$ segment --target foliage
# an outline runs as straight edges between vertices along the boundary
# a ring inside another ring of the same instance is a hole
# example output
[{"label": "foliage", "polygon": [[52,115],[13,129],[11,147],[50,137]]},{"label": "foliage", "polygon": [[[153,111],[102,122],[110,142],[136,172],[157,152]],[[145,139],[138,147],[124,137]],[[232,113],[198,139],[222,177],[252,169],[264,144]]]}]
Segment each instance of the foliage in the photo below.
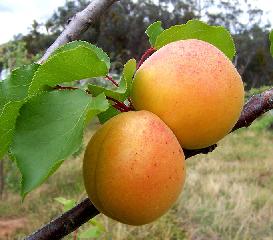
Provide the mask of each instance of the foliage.
[{"label": "foliage", "polygon": [[151,35],[152,39],[150,41],[155,48],[158,49],[169,43],[180,40],[191,39],[197,39],[209,42],[210,43],[218,48],[225,53],[228,58],[232,59],[235,54],[235,48],[233,40],[229,32],[223,27],[210,26],[201,21],[195,20],[189,20],[186,24],[178,25],[173,26],[168,29],[164,30],[161,27],[160,31],[158,30],[160,22],[156,22],[156,25],[153,24],[149,26],[146,32],[148,31],[148,36]]},{"label": "foliage", "polygon": [[20,66],[31,63],[32,59],[28,57],[28,53],[25,42],[21,40],[17,40],[19,41],[11,41],[1,46],[0,47],[0,63],[2,63],[2,68],[5,69],[9,69],[11,70]]},{"label": "foliage", "polygon": [[[131,86],[136,67],[136,62],[133,58],[125,64],[118,86],[111,89],[93,84],[83,85],[82,89],[76,89],[69,84],[83,79],[106,76],[110,68],[110,59],[103,50],[89,43],[81,41],[76,41],[67,44],[57,49],[43,65],[35,64],[27,65],[14,70],[8,78],[0,83],[0,118],[1,134],[0,140],[1,146],[0,150],[1,158],[8,149],[11,157],[16,163],[22,175],[22,184],[21,193],[24,198],[28,193],[41,184],[58,169],[65,159],[79,150],[81,146],[84,127],[94,116],[99,115],[100,122],[104,122],[120,112],[110,107],[107,98],[111,100],[111,103],[121,104],[126,107],[125,102],[130,95]],[[233,43],[230,36],[225,29],[211,27],[199,21],[191,21],[185,25],[181,25],[183,31],[178,33],[184,38],[192,38],[192,31],[204,33],[207,41],[218,44],[211,35],[221,36],[221,43],[227,43],[218,46],[226,53],[231,53],[233,49]],[[164,42],[173,41],[173,32],[171,28],[161,32],[156,38],[155,45],[158,46],[158,39]],[[66,83],[66,87],[58,85]],[[92,93],[92,98],[86,93]],[[154,31],[150,29],[150,34]]]}]

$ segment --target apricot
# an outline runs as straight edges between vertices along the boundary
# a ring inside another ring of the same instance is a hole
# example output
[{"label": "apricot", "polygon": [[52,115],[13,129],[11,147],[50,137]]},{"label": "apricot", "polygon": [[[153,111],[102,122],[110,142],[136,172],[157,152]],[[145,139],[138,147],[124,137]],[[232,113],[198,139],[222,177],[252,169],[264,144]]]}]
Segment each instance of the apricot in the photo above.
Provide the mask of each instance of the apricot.
[{"label": "apricot", "polygon": [[111,218],[126,224],[133,225],[142,225],[153,221],[165,213],[173,204],[179,195],[184,184],[185,174],[185,158],[180,145],[175,136],[165,123],[152,113],[145,111],[123,113],[114,117],[105,123],[92,137],[86,149],[83,165],[83,172],[85,188],[90,199],[97,209],[104,214]]},{"label": "apricot", "polygon": [[237,121],[241,113],[244,102],[244,89],[242,80],[232,63],[221,51],[212,45],[206,42],[194,39],[182,40],[168,44],[160,49],[147,59],[136,72],[132,88],[131,96],[133,105],[137,110],[146,110],[154,113],[162,119],[172,130],[178,139],[182,147],[186,149],[197,149],[206,147],[215,143],[225,136],[230,131]]}]

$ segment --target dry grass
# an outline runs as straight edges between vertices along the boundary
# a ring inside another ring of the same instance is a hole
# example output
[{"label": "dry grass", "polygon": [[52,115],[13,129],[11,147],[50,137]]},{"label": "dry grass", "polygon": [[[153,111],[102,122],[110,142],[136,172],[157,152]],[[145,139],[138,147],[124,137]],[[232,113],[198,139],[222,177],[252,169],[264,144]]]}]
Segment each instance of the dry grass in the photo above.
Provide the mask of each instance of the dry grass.
[{"label": "dry grass", "polygon": [[[107,233],[101,236],[101,239],[114,239],[118,240],[129,239],[161,239],[172,240],[177,239],[181,240],[186,239],[202,240],[209,239],[237,240],[262,239],[266,240],[272,239],[273,233],[273,133],[248,129],[239,131],[225,138],[220,144],[216,151],[206,156],[198,156],[187,161],[187,177],[184,190],[174,207],[165,215],[154,223],[140,227],[127,226],[116,222],[104,216],[99,216],[95,218],[106,226]],[[29,195],[22,205],[19,196],[13,193],[9,193],[4,201],[0,201],[0,218],[28,218],[28,223],[25,228],[9,239],[22,239],[25,234],[29,233],[61,212],[61,206],[53,199],[60,196],[70,199],[80,199],[85,195],[81,177],[81,154],[75,158],[67,160],[53,177],[48,180],[44,185]],[[86,141],[93,132],[89,131],[86,137]],[[72,239],[70,235],[67,239]]]}]

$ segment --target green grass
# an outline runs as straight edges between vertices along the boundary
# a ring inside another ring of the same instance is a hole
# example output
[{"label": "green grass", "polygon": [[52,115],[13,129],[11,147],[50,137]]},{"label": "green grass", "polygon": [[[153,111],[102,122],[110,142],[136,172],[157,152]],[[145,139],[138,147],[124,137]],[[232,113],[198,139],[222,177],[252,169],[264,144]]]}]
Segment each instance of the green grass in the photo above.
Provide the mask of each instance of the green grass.
[{"label": "green grass", "polygon": [[[237,240],[262,239],[266,240],[272,239],[273,227],[273,131],[266,130],[268,115],[249,128],[240,130],[228,136],[220,142],[218,147],[214,152],[207,155],[200,155],[187,160],[187,175],[184,190],[176,203],[169,212],[153,223],[140,227],[133,227],[118,223],[101,215],[95,218],[105,225],[107,232],[100,238],[121,240],[126,239],[149,239],[154,240],[158,239],[175,240],[191,239],[200,240],[212,239]],[[0,219],[20,218],[25,217],[28,221],[26,227],[15,234],[9,239],[22,239],[26,234],[30,233],[62,212],[62,207],[53,198],[60,197],[79,200],[85,197],[84,189],[81,175],[82,153],[66,161],[57,172],[42,186],[28,196],[22,204],[18,194],[14,192],[15,187],[8,191],[5,197],[0,203]],[[89,129],[85,135],[85,144],[95,130]],[[71,235],[65,239],[72,239]]]}]

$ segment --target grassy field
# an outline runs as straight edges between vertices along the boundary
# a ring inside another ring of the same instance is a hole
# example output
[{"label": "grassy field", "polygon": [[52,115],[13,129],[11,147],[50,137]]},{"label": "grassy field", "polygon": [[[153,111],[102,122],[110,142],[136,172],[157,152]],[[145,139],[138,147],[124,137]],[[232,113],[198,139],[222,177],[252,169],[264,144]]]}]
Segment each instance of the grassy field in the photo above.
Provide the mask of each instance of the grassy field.
[{"label": "grassy field", "polygon": [[[182,239],[203,240],[207,239],[214,240],[222,239],[227,240],[241,240],[258,239],[271,240],[273,236],[273,131],[263,130],[271,115],[259,121],[247,130],[242,130],[230,135],[220,142],[218,148],[212,153],[208,155],[201,155],[187,160],[187,176],[184,190],[174,207],[165,215],[154,223],[140,227],[127,226],[116,222],[104,216],[99,216],[95,219],[106,227],[106,232],[98,239],[114,239],[118,240],[133,239],[163,239],[169,240]],[[82,153],[75,157],[68,159],[54,175],[42,186],[28,196],[23,203],[15,190],[19,188],[19,181],[17,175],[10,176],[12,183],[0,203],[0,235],[1,227],[7,231],[15,225],[10,236],[1,239],[23,239],[25,235],[31,232],[54,217],[62,212],[62,207],[54,198],[58,197],[79,200],[85,197],[81,173]],[[85,134],[85,144],[95,130],[94,124]],[[65,239],[74,239],[71,235]],[[10,222],[7,226],[2,224]],[[18,230],[14,233],[17,225]]]}]

